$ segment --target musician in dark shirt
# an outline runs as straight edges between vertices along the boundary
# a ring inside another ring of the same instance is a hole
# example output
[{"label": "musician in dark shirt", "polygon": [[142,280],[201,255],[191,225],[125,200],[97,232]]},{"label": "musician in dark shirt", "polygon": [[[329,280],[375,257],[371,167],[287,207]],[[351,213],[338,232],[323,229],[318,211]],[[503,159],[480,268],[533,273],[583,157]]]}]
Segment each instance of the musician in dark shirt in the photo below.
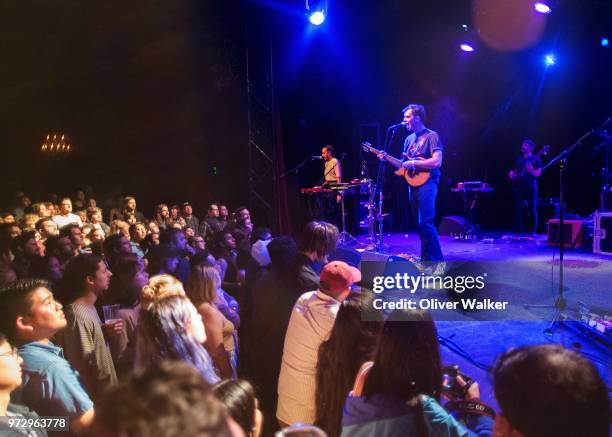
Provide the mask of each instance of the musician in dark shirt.
[{"label": "musician in dark shirt", "polygon": [[413,217],[416,223],[421,243],[421,260],[426,261],[443,261],[443,255],[441,249],[437,230],[434,223],[435,215],[435,205],[443,154],[443,145],[437,133],[425,127],[425,109],[422,105],[410,104],[404,110],[404,124],[412,132],[406,139],[404,145],[404,157],[408,159],[402,165],[407,170],[422,170],[430,172],[430,178],[426,183],[418,187],[409,187],[409,198]]},{"label": "musician in dark shirt", "polygon": [[526,139],[522,141],[521,150],[521,155],[516,159],[516,168],[510,171],[509,176],[513,183],[513,187],[515,204],[515,232],[520,233],[525,232],[525,219],[529,217],[531,218],[527,231],[534,235],[537,231],[538,224],[537,205],[538,192],[537,179],[540,177],[542,164],[540,158],[533,154],[535,144],[531,139]]}]

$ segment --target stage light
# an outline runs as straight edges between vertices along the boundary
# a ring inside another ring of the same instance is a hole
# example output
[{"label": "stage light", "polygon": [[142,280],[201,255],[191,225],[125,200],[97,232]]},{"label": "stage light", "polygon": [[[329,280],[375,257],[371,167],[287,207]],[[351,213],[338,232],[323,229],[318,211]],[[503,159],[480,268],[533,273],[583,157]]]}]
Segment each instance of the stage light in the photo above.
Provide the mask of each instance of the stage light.
[{"label": "stage light", "polygon": [[316,26],[320,25],[325,21],[327,12],[327,0],[305,0],[305,4],[306,14],[310,23]]},{"label": "stage light", "polygon": [[534,4],[534,8],[538,13],[545,14],[550,14],[552,11],[551,7],[547,4],[542,2],[537,2]]},{"label": "stage light", "polygon": [[317,26],[321,24],[325,21],[325,14],[321,11],[314,11],[316,12],[310,14],[309,19],[310,23]]},{"label": "stage light", "polygon": [[473,45],[466,43],[461,43],[460,46],[461,50],[465,52],[474,52],[475,50],[473,46]]},{"label": "stage light", "polygon": [[604,47],[608,47],[609,45],[609,39],[606,37],[601,37],[600,42],[601,46]]},{"label": "stage light", "polygon": [[555,65],[556,59],[555,61],[555,57],[553,54],[549,53],[550,54],[546,54],[544,58],[544,63],[546,67],[549,67]]}]

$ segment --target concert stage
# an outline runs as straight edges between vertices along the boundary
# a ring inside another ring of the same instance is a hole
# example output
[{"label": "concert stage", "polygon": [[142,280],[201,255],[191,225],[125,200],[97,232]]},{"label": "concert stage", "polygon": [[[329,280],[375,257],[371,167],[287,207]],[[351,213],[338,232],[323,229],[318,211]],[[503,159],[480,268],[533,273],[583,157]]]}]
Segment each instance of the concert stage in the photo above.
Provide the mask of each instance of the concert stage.
[{"label": "concert stage", "polygon": [[[496,357],[508,348],[529,344],[552,342],[578,349],[598,366],[608,385],[612,387],[612,378],[610,372],[610,344],[604,344],[600,338],[576,321],[558,323],[550,333],[545,333],[555,315],[555,309],[525,308],[523,304],[554,304],[558,293],[559,274],[558,249],[548,246],[545,235],[539,235],[532,241],[510,241],[502,239],[503,232],[491,232],[484,241],[460,241],[448,236],[440,236],[442,249],[448,263],[467,263],[489,271],[494,268],[495,287],[511,294],[512,299],[504,313],[504,320],[496,320],[486,311],[457,312],[451,321],[438,321],[438,325],[444,364],[459,364],[462,371],[478,380],[485,401],[494,404],[490,378],[485,369],[493,365]],[[582,304],[592,310],[606,310],[610,313],[610,287],[606,283],[612,276],[612,258],[578,250],[564,252],[564,293],[569,309]],[[384,242],[390,247],[385,255],[420,254],[420,242],[416,234],[412,232],[407,234],[393,233],[385,234]],[[363,253],[364,244],[340,247],[340,254],[360,252],[361,258],[386,257],[381,254]],[[364,238],[360,236],[358,240],[363,243]]]}]

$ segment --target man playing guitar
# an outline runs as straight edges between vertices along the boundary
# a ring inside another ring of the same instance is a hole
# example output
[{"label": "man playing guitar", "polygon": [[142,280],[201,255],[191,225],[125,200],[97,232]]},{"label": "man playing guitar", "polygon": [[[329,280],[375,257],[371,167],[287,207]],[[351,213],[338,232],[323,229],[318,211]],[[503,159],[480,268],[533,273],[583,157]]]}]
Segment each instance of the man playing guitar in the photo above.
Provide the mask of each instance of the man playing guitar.
[{"label": "man playing guitar", "polygon": [[421,260],[426,261],[444,261],[435,224],[435,205],[443,155],[443,145],[437,133],[425,127],[425,109],[422,105],[412,104],[403,109],[403,123],[412,133],[405,139],[403,156],[408,159],[402,165],[405,170],[430,171],[430,177],[424,184],[416,187],[409,185],[409,199],[413,218],[416,224],[421,242]]},{"label": "man playing guitar", "polygon": [[539,157],[542,151],[536,155],[533,154],[535,144],[531,139],[526,139],[522,141],[521,150],[521,154],[516,161],[516,167],[509,172],[509,178],[513,181],[513,185],[515,204],[515,232],[519,233],[523,233],[525,229],[524,224],[526,215],[533,217],[527,232],[535,235],[538,226],[537,203],[538,194],[537,181],[541,174],[542,163]]}]

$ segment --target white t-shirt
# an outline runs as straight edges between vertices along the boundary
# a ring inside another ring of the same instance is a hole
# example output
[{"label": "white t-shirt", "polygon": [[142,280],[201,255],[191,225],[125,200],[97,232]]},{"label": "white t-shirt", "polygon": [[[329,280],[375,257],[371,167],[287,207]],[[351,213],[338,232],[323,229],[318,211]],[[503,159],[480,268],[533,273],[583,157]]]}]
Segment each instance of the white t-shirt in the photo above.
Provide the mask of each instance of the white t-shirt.
[{"label": "white t-shirt", "polygon": [[71,213],[67,214],[69,215],[57,215],[53,217],[53,220],[56,224],[59,230],[60,229],[69,224],[73,223],[77,224],[81,227],[83,227],[83,225],[82,221],[78,215]]},{"label": "white t-shirt", "polygon": [[340,302],[320,291],[311,291],[301,295],[293,308],[285,339],[278,389],[278,397],[277,418],[284,423],[291,424],[297,422],[309,424],[313,424],[316,417],[315,393],[316,379],[316,371],[319,347],[323,341],[327,340],[333,327],[338,310],[340,306]]},{"label": "white t-shirt", "polygon": [[340,178],[341,170],[340,163],[336,158],[332,158],[324,163],[324,170],[325,182],[340,182]]}]

